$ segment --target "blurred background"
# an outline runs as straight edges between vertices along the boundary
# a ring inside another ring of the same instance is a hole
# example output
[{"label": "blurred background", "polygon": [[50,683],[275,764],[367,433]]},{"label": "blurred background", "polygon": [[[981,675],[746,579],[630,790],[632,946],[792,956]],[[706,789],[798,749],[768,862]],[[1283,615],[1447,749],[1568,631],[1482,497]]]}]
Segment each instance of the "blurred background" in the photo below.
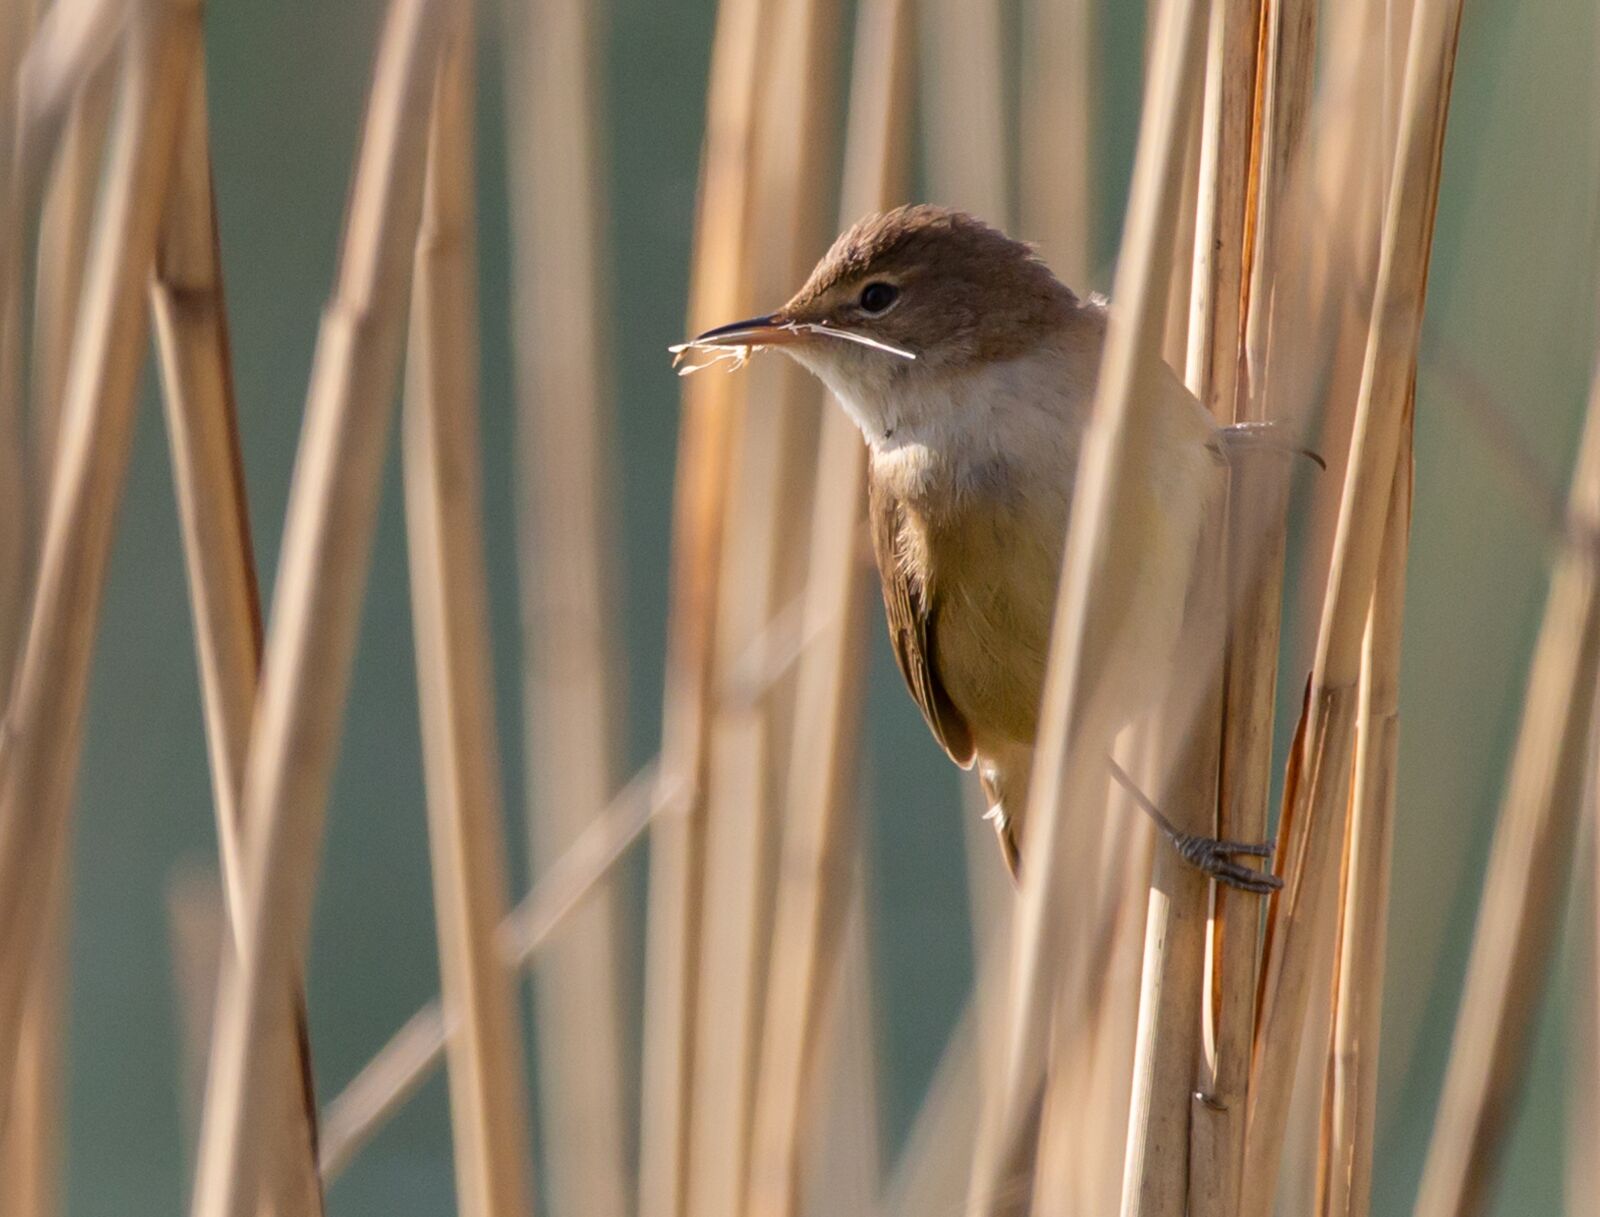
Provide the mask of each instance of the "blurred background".
[{"label": "blurred background", "polygon": [[[1401,751],[1374,1213],[1409,1209],[1432,1124],[1484,863],[1546,585],[1550,538],[1538,494],[1564,493],[1594,357],[1600,35],[1594,5],[1583,0],[1471,0],[1466,9],[1446,149],[1417,404],[1417,477],[1402,681]],[[211,795],[168,457],[150,374],[105,606],[87,725],[74,844],[65,1211],[77,1217],[182,1212],[190,1169],[168,907],[173,876],[214,856]],[[382,6],[374,0],[212,5],[205,18],[212,139],[248,490],[264,596],[269,598],[318,317],[331,277]],[[670,517],[679,399],[665,347],[682,339],[714,9],[713,0],[615,0],[601,7],[610,384],[615,404],[617,622],[626,643],[621,778],[652,757],[659,741]],[[392,452],[316,903],[307,988],[319,1094],[328,1099],[438,986],[398,458]],[[959,783],[901,688],[874,609],[863,776],[880,1154],[890,1163],[903,1143],[972,982],[974,955]],[[498,9],[481,13],[478,165],[485,505],[512,894],[531,881],[524,849],[508,231]],[[454,1211],[446,1085],[438,1074],[331,1187],[328,1210],[343,1217]],[[1127,0],[1095,6],[1094,178],[1090,191],[1099,269],[1079,290],[1109,288],[1130,171],[1144,51],[1144,6]],[[1495,1213],[1555,1213],[1565,1204],[1565,965],[1557,974]],[[643,851],[620,871],[632,916],[624,1003],[636,1041],[642,970]],[[1303,623],[1290,619],[1282,693],[1295,698],[1307,664]],[[1023,32],[1018,4],[1001,4],[1013,61]],[[1593,866],[1578,862],[1573,896],[1587,890]],[[1020,237],[1034,236],[1011,215],[988,215]],[[1592,1193],[1569,1213],[1600,1211]],[[923,87],[939,70],[924,54]]]}]

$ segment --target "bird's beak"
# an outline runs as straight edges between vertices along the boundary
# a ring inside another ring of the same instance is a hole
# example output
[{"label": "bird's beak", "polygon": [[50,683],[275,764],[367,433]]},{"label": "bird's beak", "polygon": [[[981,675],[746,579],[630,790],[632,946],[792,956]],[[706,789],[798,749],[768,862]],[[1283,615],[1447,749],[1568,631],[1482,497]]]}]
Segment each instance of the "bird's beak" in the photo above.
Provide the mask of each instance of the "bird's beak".
[{"label": "bird's beak", "polygon": [[793,326],[780,314],[772,314],[723,325],[706,331],[693,338],[689,345],[762,346],[792,345],[802,342],[808,337],[805,331]]}]

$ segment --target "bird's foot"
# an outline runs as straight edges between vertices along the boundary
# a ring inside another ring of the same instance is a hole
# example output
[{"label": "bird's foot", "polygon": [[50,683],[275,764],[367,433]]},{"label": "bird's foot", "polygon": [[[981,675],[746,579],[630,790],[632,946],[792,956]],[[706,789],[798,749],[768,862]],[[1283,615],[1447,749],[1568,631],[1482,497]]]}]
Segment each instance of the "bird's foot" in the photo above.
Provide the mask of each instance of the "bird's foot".
[{"label": "bird's foot", "polygon": [[1243,891],[1259,894],[1270,894],[1282,887],[1282,879],[1268,871],[1254,869],[1235,860],[1236,856],[1260,858],[1270,858],[1274,849],[1270,843],[1236,841],[1200,836],[1174,830],[1166,830],[1167,835],[1182,859],[1214,880]]},{"label": "bird's foot", "polygon": [[1300,444],[1291,427],[1281,421],[1242,421],[1220,428],[1215,434],[1214,444],[1220,456],[1230,460],[1235,453],[1248,450],[1264,450],[1302,456],[1316,464],[1322,470],[1326,470],[1326,462],[1316,451]]}]

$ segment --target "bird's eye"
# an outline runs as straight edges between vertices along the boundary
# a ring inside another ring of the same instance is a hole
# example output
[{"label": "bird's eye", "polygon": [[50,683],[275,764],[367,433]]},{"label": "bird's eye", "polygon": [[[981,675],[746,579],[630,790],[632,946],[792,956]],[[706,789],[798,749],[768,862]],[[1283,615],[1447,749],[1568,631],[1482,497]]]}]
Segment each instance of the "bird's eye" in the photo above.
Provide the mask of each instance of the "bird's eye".
[{"label": "bird's eye", "polygon": [[868,314],[881,314],[893,305],[899,296],[899,289],[895,285],[880,281],[873,281],[864,286],[859,296],[859,305]]}]

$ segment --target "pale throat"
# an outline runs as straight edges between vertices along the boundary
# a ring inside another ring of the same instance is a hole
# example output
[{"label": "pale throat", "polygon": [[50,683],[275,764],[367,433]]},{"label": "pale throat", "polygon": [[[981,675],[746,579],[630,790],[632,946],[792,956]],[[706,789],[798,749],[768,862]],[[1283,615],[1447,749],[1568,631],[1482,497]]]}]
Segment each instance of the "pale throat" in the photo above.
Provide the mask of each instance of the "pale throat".
[{"label": "pale throat", "polygon": [[1060,349],[1048,346],[1018,357],[961,370],[917,373],[892,378],[861,374],[861,367],[812,366],[861,433],[870,449],[874,474],[887,479],[898,493],[911,499],[941,498],[994,488],[999,460],[1009,465],[1043,463],[1055,467],[1063,446],[1076,447],[1088,401]]}]

